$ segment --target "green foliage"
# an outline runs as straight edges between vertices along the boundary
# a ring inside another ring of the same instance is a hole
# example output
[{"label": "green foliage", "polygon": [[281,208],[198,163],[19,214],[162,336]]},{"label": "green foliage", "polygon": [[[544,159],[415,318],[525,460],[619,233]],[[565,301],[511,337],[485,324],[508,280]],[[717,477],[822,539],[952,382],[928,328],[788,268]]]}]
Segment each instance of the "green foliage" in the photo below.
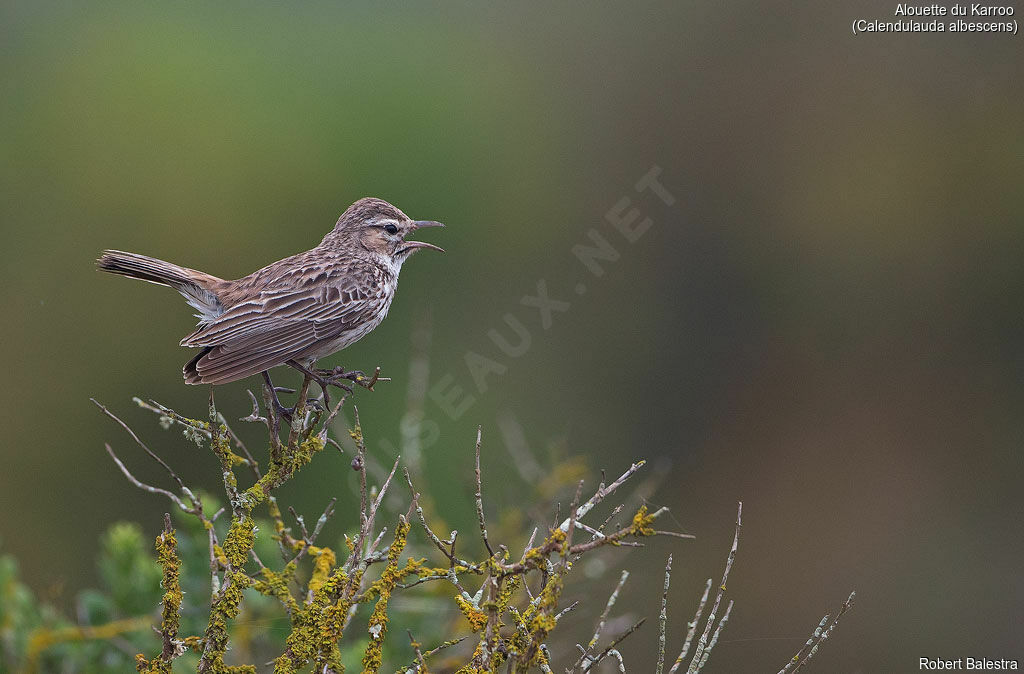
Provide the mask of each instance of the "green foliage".
[{"label": "green foliage", "polygon": [[126,616],[143,614],[152,609],[160,600],[159,584],[161,571],[151,553],[151,541],[147,540],[138,524],[121,522],[111,526],[103,537],[101,554],[98,564],[101,576],[108,591],[112,606],[109,613]]},{"label": "green foliage", "polygon": [[43,623],[41,611],[31,591],[19,581],[18,565],[15,559],[8,555],[1,555],[0,560],[0,664],[4,665],[5,670],[13,668],[14,664],[22,661],[27,647],[28,637],[32,630]]},{"label": "green foliage", "polygon": [[0,672],[90,672],[114,674],[134,670],[134,653],[126,652],[152,647],[157,641],[149,627],[152,621],[145,614],[156,615],[160,594],[160,567],[153,561],[152,553],[143,546],[144,539],[138,524],[114,523],[105,534],[98,562],[105,588],[81,591],[75,601],[75,620],[70,619],[56,608],[40,600],[20,580],[16,561],[9,555],[0,555]]}]

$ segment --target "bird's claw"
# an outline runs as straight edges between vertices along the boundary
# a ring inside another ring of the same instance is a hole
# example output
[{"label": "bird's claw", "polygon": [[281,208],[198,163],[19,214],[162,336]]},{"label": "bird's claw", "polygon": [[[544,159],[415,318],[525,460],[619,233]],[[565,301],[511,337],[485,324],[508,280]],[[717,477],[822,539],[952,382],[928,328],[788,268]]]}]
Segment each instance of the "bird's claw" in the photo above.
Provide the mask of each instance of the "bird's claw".
[{"label": "bird's claw", "polygon": [[294,407],[286,407],[279,402],[275,401],[273,407],[278,416],[286,420],[290,425],[295,409]]},{"label": "bird's claw", "polygon": [[375,384],[381,381],[390,381],[390,378],[380,377],[380,369],[378,366],[370,377],[360,370],[345,371],[342,366],[338,366],[332,369],[322,369],[316,370],[316,374],[324,380],[327,384],[335,386],[342,389],[351,394],[353,392],[351,387],[340,382],[343,380],[349,381],[366,389],[372,391]]}]

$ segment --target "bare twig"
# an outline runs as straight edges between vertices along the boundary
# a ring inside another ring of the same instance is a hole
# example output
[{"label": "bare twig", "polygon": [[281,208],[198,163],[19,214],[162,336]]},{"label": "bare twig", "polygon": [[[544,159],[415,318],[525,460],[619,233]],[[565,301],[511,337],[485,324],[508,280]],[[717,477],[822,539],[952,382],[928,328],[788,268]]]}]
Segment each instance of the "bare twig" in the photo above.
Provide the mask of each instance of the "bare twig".
[{"label": "bare twig", "polygon": [[226,428],[229,435],[235,443],[236,448],[242,451],[246,459],[255,479],[259,481],[261,473],[257,462],[252,455],[245,444],[237,434],[231,428],[223,414],[217,413],[221,424]]},{"label": "bare twig", "polygon": [[426,673],[427,669],[423,654],[420,649],[420,645],[413,637],[411,630],[407,630],[411,645],[414,650],[418,667],[417,671],[421,673]]},{"label": "bare twig", "polygon": [[584,480],[579,480],[576,491],[570,507],[570,522],[566,530],[565,543],[563,547],[562,564],[565,571],[568,571],[569,559],[572,549],[572,540],[577,522],[577,518],[578,506],[582,491]]},{"label": "bare twig", "polygon": [[327,417],[323,422],[318,437],[322,442],[328,442],[333,443],[336,448],[343,453],[345,453],[339,443],[328,437],[328,432],[333,423],[347,399],[347,393],[343,393],[338,402],[330,412]]},{"label": "bare twig", "polygon": [[288,437],[288,448],[296,447],[300,437],[305,428],[306,413],[305,415],[309,387],[313,380],[310,374],[304,372],[303,381],[299,389],[298,395],[291,418],[291,422]]},{"label": "bare twig", "polygon": [[848,598],[842,605],[831,624],[828,624],[830,616],[826,614],[805,644],[800,650],[778,674],[789,674],[799,671],[816,653],[820,645],[829,638],[843,615],[852,607],[856,596],[855,592],[851,592]]},{"label": "bare twig", "polygon": [[[419,502],[419,493],[414,489],[408,469],[404,469],[404,474],[415,504],[415,511],[422,527],[433,544],[449,561],[452,566],[464,566],[472,573],[479,574],[483,572],[477,564],[459,558],[454,555],[454,547],[457,531],[453,531],[448,541],[442,541],[431,528],[428,523],[423,509]],[[459,586],[460,591],[465,592],[465,590]]]},{"label": "bare twig", "polygon": [[[607,496],[612,493],[642,467],[647,463],[642,460],[631,465],[629,469],[608,487],[601,485],[593,496],[575,510],[573,514],[576,520],[581,519]],[[562,531],[568,532],[571,517],[565,519],[559,527]]]},{"label": "bare twig", "polygon": [[288,506],[288,510],[299,525],[303,536],[303,540],[309,542],[309,533],[306,527],[305,522],[303,517],[297,513],[293,506]]},{"label": "bare twig", "polygon": [[481,442],[481,427],[478,426],[475,447],[475,471],[476,485],[475,500],[476,508],[482,539],[490,557],[494,557],[494,553],[489,543],[483,508],[481,478],[480,458]]},{"label": "bare twig", "polygon": [[730,600],[725,611],[714,632],[712,637],[705,650],[697,670],[699,673],[703,669],[709,658],[710,654],[717,643],[721,633],[729,619],[734,602]]},{"label": "bare twig", "polygon": [[574,664],[571,671],[576,671],[595,649],[603,631],[611,610],[616,602],[621,591],[630,574],[628,570],[622,570],[620,580],[611,594],[601,615],[594,633],[586,648],[580,647],[581,651],[581,656]]},{"label": "bare twig", "polygon": [[[469,637],[465,636],[446,641],[434,648],[422,654],[424,660],[429,657],[443,650],[456,645],[468,638]],[[406,674],[408,670],[419,666],[419,660],[418,658],[407,666],[397,671],[396,674]]]},{"label": "bare twig", "polygon": [[656,668],[656,674],[662,674],[664,667],[665,660],[666,640],[667,614],[667,603],[670,584],[672,560],[672,555],[670,554],[667,561],[665,569],[665,575],[659,622],[658,656]]},{"label": "bare twig", "polygon": [[742,509],[742,501],[738,506],[735,530],[733,543],[727,559],[721,583],[719,587],[706,624],[705,629],[697,643],[693,658],[688,669],[688,674],[696,674],[702,660],[704,651],[707,646],[708,641],[722,597],[726,589],[729,574],[734,561],[738,546],[738,539],[741,527]]},{"label": "bare twig", "polygon": [[132,438],[151,458],[162,466],[179,486],[181,490],[189,499],[193,504],[194,508],[198,506],[198,498],[193,495],[192,491],[187,488],[181,479],[173,469],[160,457],[151,450],[136,434],[127,424],[114,414],[106,407],[91,397],[90,399],[105,415],[112,419],[122,427]]},{"label": "bare twig", "polygon": [[669,674],[674,674],[679,668],[689,652],[695,635],[696,630],[706,605],[713,579],[707,578],[704,590],[692,620],[687,623],[688,629],[684,644],[678,656],[669,671]]},{"label": "bare twig", "polygon": [[145,491],[166,496],[183,511],[190,514],[195,514],[194,509],[186,504],[175,494],[167,490],[149,485],[140,481],[132,475],[116,455],[109,444],[105,444],[105,448],[110,456],[126,477],[133,485]]},{"label": "bare twig", "polygon": [[[636,533],[635,524],[630,524],[606,536],[582,543],[569,546],[550,537],[544,545],[537,549],[541,556],[546,558],[546,555],[556,549],[563,552],[568,549],[568,554],[575,556],[606,545],[630,545],[630,542],[622,540],[625,538]],[[531,568],[529,559],[513,564],[502,564],[502,575],[506,576],[524,573]],[[666,507],[647,515],[648,518],[655,519],[669,511]],[[641,543],[633,542],[633,546],[642,547]]]},{"label": "bare twig", "polygon": [[611,641],[612,642],[599,654],[595,658],[586,660],[582,666],[582,671],[586,672],[598,664],[612,653],[617,645],[630,635],[636,631],[647,621],[644,617]]},{"label": "bare twig", "polygon": [[335,513],[335,505],[337,502],[337,497],[332,497],[322,514],[318,519],[311,536],[310,543],[315,542],[326,522]]},{"label": "bare twig", "polygon": [[275,463],[280,462],[281,458],[280,427],[280,416],[274,407],[273,400],[274,393],[268,384],[264,383],[262,390],[265,410],[267,415],[265,421],[267,426],[270,443],[270,453],[271,461]]},{"label": "bare twig", "polygon": [[555,619],[556,623],[565,615],[571,612],[577,608],[579,604],[579,601],[574,601],[574,602],[559,612],[555,615]]}]

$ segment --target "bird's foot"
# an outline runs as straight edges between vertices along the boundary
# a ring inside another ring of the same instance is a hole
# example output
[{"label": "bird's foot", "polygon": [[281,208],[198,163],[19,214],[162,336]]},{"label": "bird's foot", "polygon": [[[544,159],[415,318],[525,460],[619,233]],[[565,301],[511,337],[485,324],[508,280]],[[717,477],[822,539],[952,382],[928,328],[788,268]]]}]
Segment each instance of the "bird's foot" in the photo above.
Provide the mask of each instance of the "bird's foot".
[{"label": "bird's foot", "polygon": [[265,382],[265,387],[270,395],[273,410],[279,418],[284,418],[290,425],[295,409],[294,407],[285,407],[280,401],[278,397],[278,392],[289,393],[294,393],[295,389],[275,386],[271,380],[268,372],[264,371],[262,374]]},{"label": "bird's foot", "polygon": [[390,378],[380,377],[380,368],[377,367],[372,375],[368,376],[363,372],[358,370],[346,371],[342,366],[338,366],[332,369],[319,369],[315,371],[316,375],[329,385],[335,386],[352,394],[352,388],[340,382],[347,381],[372,391],[376,383],[384,381],[390,381]]},{"label": "bird's foot", "polygon": [[285,419],[290,425],[295,409],[294,407],[286,407],[276,398],[276,392],[272,400],[274,413],[278,415],[279,417]]},{"label": "bird's foot", "polygon": [[[274,400],[273,406],[276,413],[290,424],[291,423],[296,410],[295,406],[290,407],[286,407],[278,400]],[[320,411],[325,411],[329,405],[329,400],[325,403],[320,397],[306,400],[305,409],[312,409]]]}]

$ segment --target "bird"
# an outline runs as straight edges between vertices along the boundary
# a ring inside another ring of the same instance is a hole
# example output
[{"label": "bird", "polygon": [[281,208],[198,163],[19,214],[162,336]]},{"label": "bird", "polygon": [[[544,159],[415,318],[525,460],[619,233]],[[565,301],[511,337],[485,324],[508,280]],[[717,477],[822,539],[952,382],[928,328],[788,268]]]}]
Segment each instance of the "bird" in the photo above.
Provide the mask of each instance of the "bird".
[{"label": "bird", "polygon": [[400,270],[412,254],[422,249],[445,250],[431,243],[405,239],[409,234],[425,227],[444,227],[441,222],[411,219],[395,206],[379,198],[365,197],[350,205],[316,247],[268,265],[240,279],[228,280],[146,255],[106,249],[96,261],[99,270],[170,287],[179,292],[197,312],[198,327],[180,341],[180,345],[201,350],[183,366],[184,383],[221,385],[262,373],[277,410],[289,418],[293,410],[280,404],[272,381],[268,370],[281,365],[291,366],[319,383],[324,393],[324,405],[329,405],[328,385],[349,389],[339,381],[356,379],[339,367],[332,370],[312,369],[316,361],[342,350],[374,330],[385,319],[396,292]]}]

